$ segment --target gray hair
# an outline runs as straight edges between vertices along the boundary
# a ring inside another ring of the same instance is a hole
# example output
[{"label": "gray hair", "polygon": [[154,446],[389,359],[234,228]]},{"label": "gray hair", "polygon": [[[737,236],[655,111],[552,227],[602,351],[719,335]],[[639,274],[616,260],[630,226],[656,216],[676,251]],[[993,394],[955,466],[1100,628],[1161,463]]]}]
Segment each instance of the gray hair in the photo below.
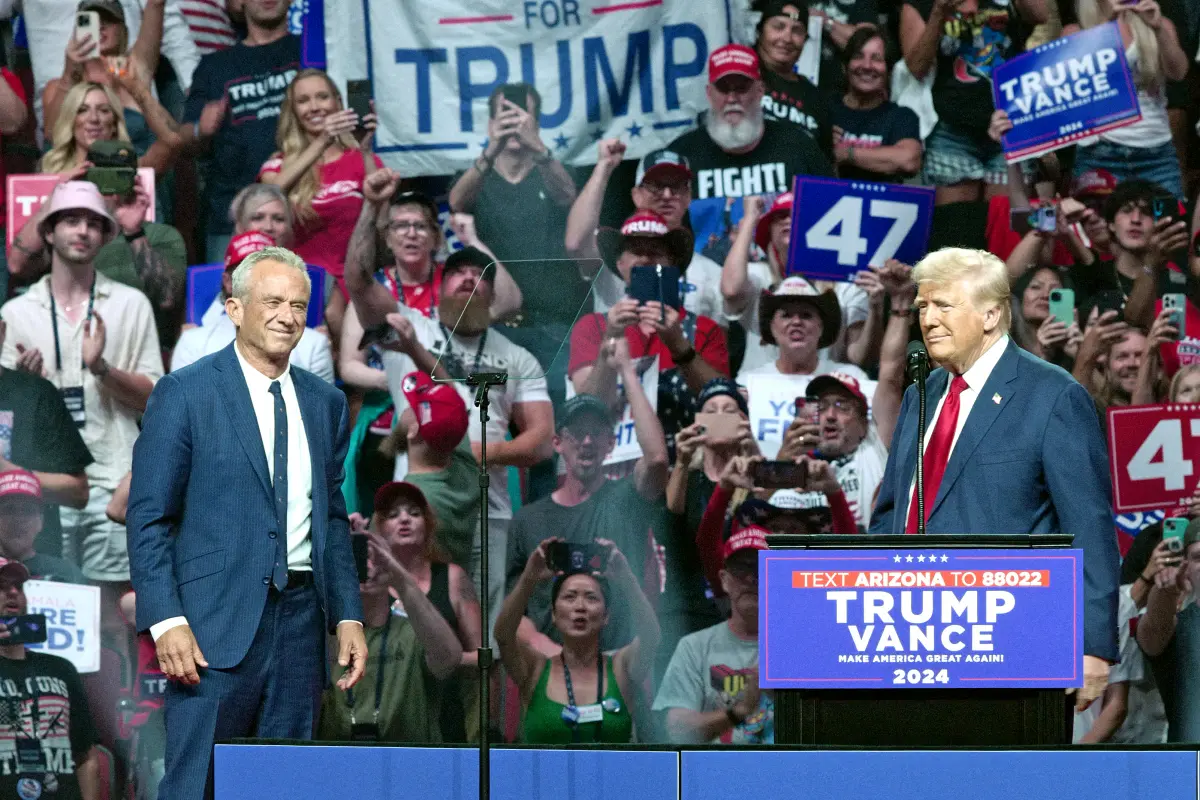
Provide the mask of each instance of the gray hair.
[{"label": "gray hair", "polygon": [[311,296],[311,279],[308,273],[307,267],[301,258],[291,251],[282,247],[272,246],[253,253],[246,257],[235,269],[232,275],[232,295],[244,304],[249,298],[253,267],[257,264],[264,261],[272,261],[297,270],[303,275]]},{"label": "gray hair", "polygon": [[243,219],[264,204],[273,201],[277,201],[283,204],[289,229],[294,228],[295,221],[291,205],[283,191],[277,185],[258,183],[252,183],[239,191],[232,201],[229,212],[230,221],[239,229],[243,228]]},{"label": "gray hair", "polygon": [[1000,311],[1000,331],[1006,333],[1011,329],[1012,314],[1010,282],[1005,262],[988,251],[965,248],[944,247],[927,255],[913,269],[912,280],[919,285],[924,282],[943,284],[965,281],[970,287],[977,307],[981,310],[997,306]]}]

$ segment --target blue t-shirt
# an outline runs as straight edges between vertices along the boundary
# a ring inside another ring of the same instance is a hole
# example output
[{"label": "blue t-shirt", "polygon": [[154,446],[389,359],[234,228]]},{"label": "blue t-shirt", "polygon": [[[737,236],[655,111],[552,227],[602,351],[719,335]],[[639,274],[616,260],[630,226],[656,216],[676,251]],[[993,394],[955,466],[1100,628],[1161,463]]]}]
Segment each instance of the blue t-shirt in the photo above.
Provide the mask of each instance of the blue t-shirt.
[{"label": "blue t-shirt", "polygon": [[279,113],[288,86],[300,67],[301,39],[294,35],[288,35],[267,45],[248,46],[240,42],[231,47],[203,56],[194,74],[184,114],[187,124],[198,121],[206,103],[228,96],[229,107],[221,127],[214,136],[207,171],[206,201],[207,233],[226,234],[233,232],[228,211],[233,198],[240,189],[255,182],[260,168],[276,150],[276,130]]}]

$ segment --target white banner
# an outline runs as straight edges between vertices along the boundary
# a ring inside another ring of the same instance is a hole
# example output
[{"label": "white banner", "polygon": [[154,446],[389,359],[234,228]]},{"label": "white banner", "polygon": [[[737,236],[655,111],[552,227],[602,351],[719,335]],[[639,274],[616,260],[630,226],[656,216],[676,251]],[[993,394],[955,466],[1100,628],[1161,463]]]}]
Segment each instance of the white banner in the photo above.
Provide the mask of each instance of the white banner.
[{"label": "white banner", "polygon": [[[748,404],[752,432],[764,457],[769,460],[775,459],[786,432],[796,415],[795,400],[805,395],[809,383],[816,375],[747,375],[745,383],[749,397]],[[873,381],[860,381],[860,386],[868,399],[868,410],[877,384]]]},{"label": "white banner", "polygon": [[697,114],[707,108],[705,93],[708,54],[730,41],[735,0],[445,0],[364,0],[328,7],[325,16],[328,71],[344,90],[346,80],[370,78],[380,125],[375,148],[385,162],[405,175],[448,175],[468,167],[479,156],[487,136],[487,97],[501,83],[525,82],[535,86],[541,95],[542,138],[557,160],[574,165],[595,163],[595,142],[604,137],[620,137],[628,146],[626,158],[636,158],[665,145],[694,125]]},{"label": "white banner", "polygon": [[48,639],[46,643],[28,646],[34,649],[65,658],[73,664],[80,674],[98,672],[100,668],[100,592],[99,587],[29,579],[24,585],[29,614],[46,614]]}]

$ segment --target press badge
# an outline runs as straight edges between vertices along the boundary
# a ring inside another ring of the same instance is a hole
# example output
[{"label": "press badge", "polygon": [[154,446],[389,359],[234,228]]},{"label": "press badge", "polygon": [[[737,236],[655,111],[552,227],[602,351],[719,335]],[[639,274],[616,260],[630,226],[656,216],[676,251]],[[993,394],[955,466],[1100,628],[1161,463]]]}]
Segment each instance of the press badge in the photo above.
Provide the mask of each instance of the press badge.
[{"label": "press badge", "polygon": [[578,707],[578,724],[597,723],[603,721],[603,708],[598,704],[592,704]]},{"label": "press badge", "polygon": [[31,774],[40,774],[46,771],[45,761],[40,741],[36,739],[18,738],[15,741],[18,759],[18,773],[26,775]]},{"label": "press badge", "polygon": [[77,428],[84,428],[86,422],[84,402],[84,395],[82,386],[66,387],[59,390],[68,411]]}]

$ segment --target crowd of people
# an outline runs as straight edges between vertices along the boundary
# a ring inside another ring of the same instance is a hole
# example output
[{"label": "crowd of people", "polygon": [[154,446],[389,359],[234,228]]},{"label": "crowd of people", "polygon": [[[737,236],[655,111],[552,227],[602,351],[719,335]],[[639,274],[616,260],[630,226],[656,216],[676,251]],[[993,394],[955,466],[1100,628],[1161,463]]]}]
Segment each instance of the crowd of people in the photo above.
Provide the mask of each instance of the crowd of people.
[{"label": "crowd of people", "polygon": [[[809,175],[935,187],[932,241],[1000,287],[986,342],[1021,349],[1087,390],[1099,430],[1110,406],[1200,401],[1200,205],[1197,196],[1200,13],[1181,0],[754,0],[746,42],[714,47],[707,60],[706,110],[668,146],[628,159],[625,139],[599,138],[593,168],[565,166],[545,141],[538,86],[499,85],[487,100],[487,140],[468,167],[439,181],[402,175],[374,154],[375,113],[357,115],[325,72],[305,67],[283,0],[1,0],[0,16],[21,12],[29,51],[9,51],[0,83],[0,129],[9,174],[38,141],[35,171],[59,177],[41,209],[11,235],[0,282],[0,588],[5,614],[24,614],[26,578],[99,586],[103,666],[81,678],[67,662],[0,641],[0,679],[35,680],[41,694],[6,700],[64,708],[62,770],[33,770],[62,797],[99,798],[98,752],[128,797],[154,797],[165,768],[162,680],[204,680],[203,658],[164,664],[160,640],[187,623],[174,616],[139,626],[131,577],[131,557],[145,546],[126,517],[135,445],[152,391],[167,374],[184,383],[231,348],[252,294],[237,268],[267,248],[286,247],[307,264],[312,300],[290,362],[346,396],[349,410],[341,496],[366,558],[359,585],[369,662],[358,686],[341,688],[352,665],[336,660],[313,728],[322,739],[465,743],[479,739],[477,647],[485,639],[499,656],[489,713],[496,738],[527,743],[774,743],[774,700],[758,686],[758,555],[772,532],[861,533],[894,527],[889,455],[904,412],[906,346],[936,324],[919,289],[933,273],[891,260],[838,282],[806,277],[804,263],[790,263],[794,177]],[[1200,719],[1189,700],[1200,546],[1200,486],[1189,506],[1132,516],[1110,513],[1102,531],[1122,552],[1116,655],[1102,699],[1076,718],[1077,742],[1198,741]],[[1024,163],[1007,164],[1000,141],[1012,122],[993,104],[990,71],[1029,46],[1115,19],[1143,110],[1139,121]],[[796,400],[775,440],[750,424],[750,385],[787,384]],[[114,143],[140,171],[129,190],[109,195],[88,178],[93,158]],[[221,565],[175,553],[175,578],[219,595]],[[188,265],[224,264],[221,286],[193,314]],[[763,489],[754,479],[763,460],[803,464],[803,484]],[[482,422],[465,379],[472,372],[507,372]],[[796,69],[817,20],[823,31],[815,82]],[[480,535],[479,464],[486,437],[489,537]],[[98,12],[99,42],[74,37],[74,12]],[[1163,541],[1164,519],[1190,518],[1182,551]],[[268,329],[287,299],[261,299]],[[17,762],[13,737],[0,737],[0,763]],[[29,775],[5,767],[0,792]],[[924,102],[898,90],[920,84]]]}]

